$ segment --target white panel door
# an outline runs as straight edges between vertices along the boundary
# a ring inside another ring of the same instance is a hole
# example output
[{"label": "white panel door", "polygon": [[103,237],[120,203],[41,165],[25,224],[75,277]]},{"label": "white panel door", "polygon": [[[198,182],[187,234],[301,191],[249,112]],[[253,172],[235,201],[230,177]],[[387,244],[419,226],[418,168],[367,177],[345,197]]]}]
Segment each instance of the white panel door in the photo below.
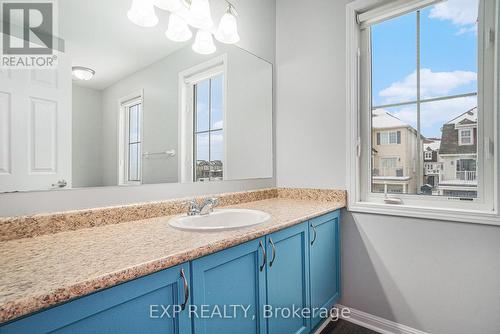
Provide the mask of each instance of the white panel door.
[{"label": "white panel door", "polygon": [[44,190],[71,186],[71,69],[69,61],[63,54],[59,53],[58,58],[59,63],[56,69],[16,69],[0,71],[0,192],[24,191],[33,190]]}]

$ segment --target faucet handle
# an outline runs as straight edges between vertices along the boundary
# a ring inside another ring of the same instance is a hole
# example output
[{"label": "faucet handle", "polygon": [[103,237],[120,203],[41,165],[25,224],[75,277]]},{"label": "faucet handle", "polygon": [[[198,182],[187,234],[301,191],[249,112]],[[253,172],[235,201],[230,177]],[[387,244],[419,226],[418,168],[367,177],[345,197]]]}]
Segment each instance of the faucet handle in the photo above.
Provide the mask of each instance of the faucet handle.
[{"label": "faucet handle", "polygon": [[215,207],[219,205],[219,199],[216,197],[211,197],[213,198],[208,198],[205,200],[205,204],[211,204],[213,208],[214,207]]},{"label": "faucet handle", "polygon": [[199,213],[200,212],[200,208],[196,200],[193,199],[183,203],[187,206],[188,210],[188,215],[195,215]]}]

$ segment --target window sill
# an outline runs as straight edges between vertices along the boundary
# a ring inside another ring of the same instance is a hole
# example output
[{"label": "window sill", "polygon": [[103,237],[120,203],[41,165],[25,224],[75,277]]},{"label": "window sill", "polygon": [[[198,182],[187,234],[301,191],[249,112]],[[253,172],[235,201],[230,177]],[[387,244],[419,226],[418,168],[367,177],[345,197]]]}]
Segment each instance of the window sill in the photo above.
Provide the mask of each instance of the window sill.
[{"label": "window sill", "polygon": [[500,214],[493,212],[488,212],[467,210],[449,209],[442,209],[404,205],[381,204],[377,203],[360,202],[356,202],[349,205],[347,209],[351,212],[367,213],[385,215],[404,217],[417,218],[435,220],[459,222],[500,226]]}]

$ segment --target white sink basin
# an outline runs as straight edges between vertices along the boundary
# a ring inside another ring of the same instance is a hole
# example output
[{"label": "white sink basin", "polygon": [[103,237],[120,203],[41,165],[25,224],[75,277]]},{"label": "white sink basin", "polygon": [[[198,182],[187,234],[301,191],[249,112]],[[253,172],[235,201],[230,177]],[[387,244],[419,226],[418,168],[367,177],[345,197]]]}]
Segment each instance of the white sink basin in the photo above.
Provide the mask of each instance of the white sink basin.
[{"label": "white sink basin", "polygon": [[196,231],[217,231],[241,228],[247,227],[263,223],[270,219],[270,215],[262,211],[245,209],[216,209],[214,212],[207,215],[202,215],[188,216],[186,215],[174,217],[169,221],[169,225],[177,229]]}]

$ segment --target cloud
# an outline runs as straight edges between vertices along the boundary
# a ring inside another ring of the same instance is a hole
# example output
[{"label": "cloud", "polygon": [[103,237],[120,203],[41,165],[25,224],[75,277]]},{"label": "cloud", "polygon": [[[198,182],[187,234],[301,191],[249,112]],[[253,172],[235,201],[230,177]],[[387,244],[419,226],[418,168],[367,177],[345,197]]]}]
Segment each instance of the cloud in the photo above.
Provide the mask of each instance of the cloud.
[{"label": "cloud", "polygon": [[[420,118],[422,134],[428,137],[441,137],[441,126],[463,113],[477,106],[477,99],[474,95],[469,97],[465,97],[426,103],[421,104],[421,116]],[[398,118],[416,128],[416,106],[414,105],[401,107],[396,111],[390,111]]]},{"label": "cloud", "polygon": [[477,31],[476,24],[478,17],[478,0],[450,0],[437,4],[430,10],[429,18],[450,21],[460,28],[457,34],[461,34],[469,32],[473,32]]},{"label": "cloud", "polygon": [[[461,86],[471,84],[477,80],[477,75],[475,72],[467,71],[434,72],[430,69],[421,69],[421,98],[428,98],[437,97],[450,94],[455,89]],[[379,96],[383,97],[385,101],[383,102],[388,104],[412,100],[416,99],[416,86],[417,78],[416,71],[415,71],[399,81],[395,82],[388,87],[379,92]]]}]

